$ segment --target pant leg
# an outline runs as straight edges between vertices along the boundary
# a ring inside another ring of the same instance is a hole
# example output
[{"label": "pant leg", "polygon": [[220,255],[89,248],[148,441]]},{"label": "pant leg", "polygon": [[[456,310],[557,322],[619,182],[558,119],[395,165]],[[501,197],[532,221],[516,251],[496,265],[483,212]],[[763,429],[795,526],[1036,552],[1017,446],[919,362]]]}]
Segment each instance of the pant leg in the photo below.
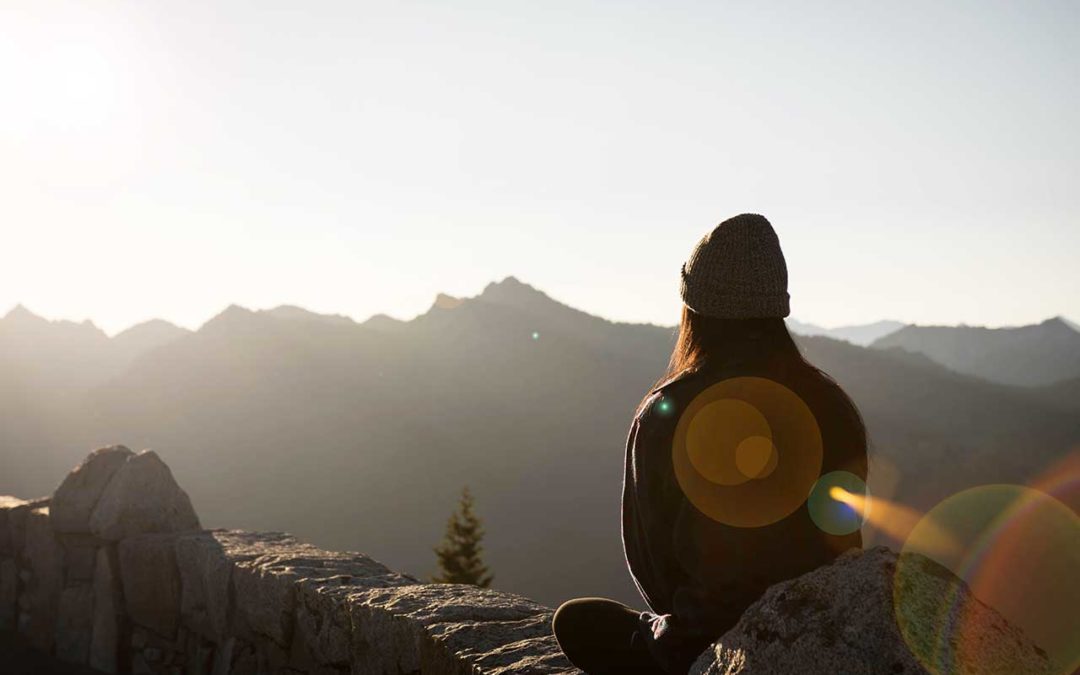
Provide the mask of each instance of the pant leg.
[{"label": "pant leg", "polygon": [[572,663],[588,675],[632,674],[637,675],[664,675],[663,671],[652,658],[638,629],[639,612],[619,602],[604,598],[589,597],[570,600],[559,606],[552,620],[552,630],[563,652]]}]

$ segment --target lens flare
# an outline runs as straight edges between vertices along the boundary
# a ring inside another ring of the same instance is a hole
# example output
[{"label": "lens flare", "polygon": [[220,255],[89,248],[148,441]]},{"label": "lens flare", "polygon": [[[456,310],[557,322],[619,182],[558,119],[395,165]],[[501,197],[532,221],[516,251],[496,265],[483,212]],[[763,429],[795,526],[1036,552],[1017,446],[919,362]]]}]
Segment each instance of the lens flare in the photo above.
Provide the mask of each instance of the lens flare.
[{"label": "lens flare", "polygon": [[659,415],[666,417],[671,415],[674,411],[675,407],[673,401],[666,397],[661,396],[655,404],[655,409]]},{"label": "lens flare", "polygon": [[870,501],[866,494],[867,489],[864,481],[854,474],[844,471],[833,471],[818,479],[811,490],[807,502],[809,514],[813,522],[824,532],[835,535],[847,535],[859,530],[863,522],[864,514],[870,511]]},{"label": "lens flare", "polygon": [[[718,485],[735,486],[751,480],[763,469],[768,460],[767,454],[762,465],[751,473],[742,471],[739,465],[739,448],[752,439],[764,439],[771,449],[771,430],[767,420],[757,408],[742,400],[729,398],[710,402],[703,406],[691,418],[686,434],[687,454],[694,469],[707,480]],[[744,450],[744,464],[752,464],[752,457],[748,460],[745,456],[751,454]]]},{"label": "lens flare", "polygon": [[946,531],[933,522],[923,520],[923,514],[912,508],[897,502],[885,499],[875,494],[872,498],[868,495],[849,491],[839,485],[829,487],[829,496],[853,508],[862,520],[864,526],[870,527],[884,534],[890,539],[902,545],[907,539],[915,527],[921,523],[923,530],[921,534],[922,546],[928,551],[932,551],[937,555],[954,555],[959,547],[958,542]]},{"label": "lens flare", "polygon": [[1075,512],[1080,513],[1080,447],[1068,454],[1030,482],[1029,486],[1047,494],[1057,499]]},{"label": "lens flare", "polygon": [[822,459],[822,439],[816,420],[806,403],[787,387],[763,377],[735,377],[713,384],[696,395],[680,413],[672,444],[672,461],[677,482],[689,501],[700,511],[716,521],[738,527],[760,527],[779,521],[797,510],[803,503],[820,474]]},{"label": "lens flare", "polygon": [[778,463],[778,454],[770,438],[765,436],[749,436],[738,444],[735,450],[735,464],[740,473],[750,479],[757,479],[766,477],[773,471]]},{"label": "lens flare", "polygon": [[[968,489],[946,499],[929,511],[911,530],[901,553],[920,553],[947,568],[968,586],[974,597],[993,608],[1047,654],[1055,674],[1066,675],[1080,667],[1080,627],[1075,616],[1080,599],[1080,517],[1052,496],[1026,486],[997,484]],[[900,630],[913,654],[931,673],[984,672],[991,662],[993,645],[984,638],[986,608],[960,605],[962,582],[950,580],[950,591],[932,599],[915,592],[912,581],[920,558],[901,555],[894,578],[894,606]]]}]

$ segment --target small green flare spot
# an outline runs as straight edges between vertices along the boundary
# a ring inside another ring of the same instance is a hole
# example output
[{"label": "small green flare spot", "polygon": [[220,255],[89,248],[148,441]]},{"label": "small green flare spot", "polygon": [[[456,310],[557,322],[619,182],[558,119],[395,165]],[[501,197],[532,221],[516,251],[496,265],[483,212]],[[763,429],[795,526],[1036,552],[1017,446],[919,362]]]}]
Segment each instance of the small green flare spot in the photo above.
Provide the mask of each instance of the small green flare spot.
[{"label": "small green flare spot", "polygon": [[539,332],[535,331],[533,331],[531,335],[532,339],[534,340],[538,340],[539,338]]},{"label": "small green flare spot", "polygon": [[662,415],[666,416],[670,414],[673,410],[674,406],[673,402],[666,398],[661,398],[657,403],[657,411]]}]

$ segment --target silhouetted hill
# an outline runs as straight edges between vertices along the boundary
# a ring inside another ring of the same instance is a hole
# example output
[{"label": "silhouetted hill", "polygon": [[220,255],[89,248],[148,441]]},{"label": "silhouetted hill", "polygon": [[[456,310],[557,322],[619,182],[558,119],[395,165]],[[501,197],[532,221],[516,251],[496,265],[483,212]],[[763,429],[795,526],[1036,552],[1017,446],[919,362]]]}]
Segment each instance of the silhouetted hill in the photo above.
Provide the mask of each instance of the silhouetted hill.
[{"label": "silhouetted hill", "polygon": [[839,339],[844,340],[860,346],[866,346],[881,338],[902,328],[906,324],[896,321],[884,320],[868,324],[860,325],[841,326],[830,331],[830,336]]},{"label": "silhouetted hill", "polygon": [[876,348],[898,347],[908,351],[921,353],[952,370],[1000,383],[1027,386],[1043,385],[1080,375],[1080,334],[1058,316],[1035,325],[995,329],[967,326],[907,326],[874,342],[872,346]]},{"label": "silhouetted hill", "polygon": [[143,353],[164,345],[184,336],[192,332],[157,318],[133,326],[115,335],[111,340],[113,347],[120,350],[130,358],[134,358]]},{"label": "silhouetted hill", "polygon": [[351,324],[355,323],[352,318],[342,315],[327,315],[315,313],[299,307],[288,305],[283,305],[269,310],[264,310],[265,313],[276,318],[304,321],[315,321],[339,324]]},{"label": "silhouetted hill", "polygon": [[825,336],[846,341],[856,345],[865,346],[884,336],[893,333],[906,325],[897,321],[886,320],[865,324],[842,326],[830,329],[810,323],[805,323],[792,319],[788,319],[787,323],[791,332],[805,336]]},{"label": "silhouetted hill", "polygon": [[[77,462],[90,448],[118,442],[157,449],[189,492],[206,525],[291,531],[329,548],[363,550],[401,570],[424,577],[434,570],[434,547],[464,483],[472,487],[486,531],[486,559],[496,574],[495,586],[554,603],[573,595],[603,595],[641,604],[624,566],[618,525],[624,445],[634,407],[665,367],[674,339],[674,327],[611,322],[569,307],[510,276],[471,298],[438,297],[428,311],[412,320],[324,321],[293,311],[253,311],[231,306],[196,331],[139,355],[123,372],[82,390],[78,406],[57,410],[40,401],[21,401],[43,411],[29,427],[9,402],[1,410],[0,462],[20,457],[16,472],[0,474],[0,493],[34,494],[50,492],[58,472],[37,467]],[[1022,482],[1080,440],[1078,416],[1048,403],[1037,393],[956,374],[922,356],[895,350],[871,350],[828,338],[799,338],[809,357],[849,390],[865,415],[874,444],[881,491],[922,506],[965,486],[992,481]]]}]

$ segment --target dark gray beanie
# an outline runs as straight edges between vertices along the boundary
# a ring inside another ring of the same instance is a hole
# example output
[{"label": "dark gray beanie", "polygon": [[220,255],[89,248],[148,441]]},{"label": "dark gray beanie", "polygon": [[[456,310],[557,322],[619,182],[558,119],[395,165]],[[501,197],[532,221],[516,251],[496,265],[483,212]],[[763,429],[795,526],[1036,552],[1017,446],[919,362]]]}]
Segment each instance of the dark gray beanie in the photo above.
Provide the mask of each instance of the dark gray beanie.
[{"label": "dark gray beanie", "polygon": [[681,295],[684,303],[697,313],[713,317],[736,318],[786,317],[790,314],[786,263],[776,234],[766,217],[756,214],[742,214],[724,221],[700,240],[681,270]]}]

